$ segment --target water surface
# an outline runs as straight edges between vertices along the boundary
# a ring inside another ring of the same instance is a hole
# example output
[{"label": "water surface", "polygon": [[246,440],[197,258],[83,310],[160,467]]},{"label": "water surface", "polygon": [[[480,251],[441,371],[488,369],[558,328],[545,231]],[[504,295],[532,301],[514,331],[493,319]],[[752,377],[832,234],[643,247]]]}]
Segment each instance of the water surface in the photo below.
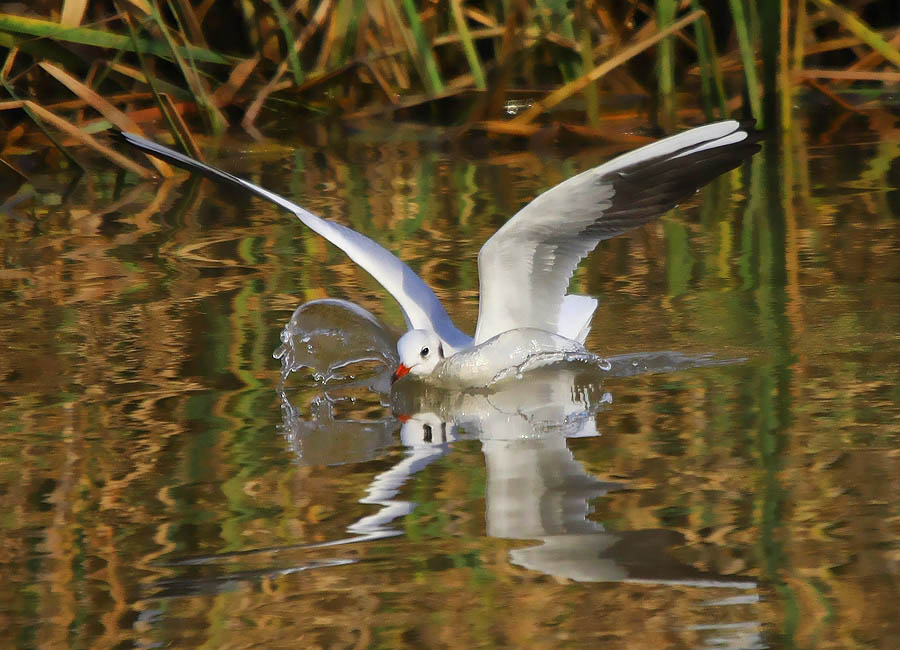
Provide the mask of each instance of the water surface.
[{"label": "water surface", "polygon": [[[900,133],[889,119],[876,116],[832,128],[804,128],[770,139],[762,153],[656,223],[602,244],[573,278],[573,289],[601,299],[587,348],[609,356],[666,352],[744,362],[654,372],[553,376],[544,386],[481,400],[416,395],[399,420],[388,396],[337,378],[324,386],[307,371],[293,372],[280,394],[279,335],[299,304],[327,297],[351,300],[399,331],[401,312],[373,280],[289,215],[201,180],[144,183],[109,168],[76,180],[67,172],[37,169],[0,220],[0,476],[2,572],[0,619],[11,647],[646,648],[889,648],[900,635],[896,604],[900,598],[900,314]],[[413,129],[392,129],[389,137],[359,133],[316,148],[291,137],[266,146],[229,139],[209,160],[375,238],[409,262],[435,289],[460,327],[471,332],[477,315],[477,251],[485,239],[534,194],[609,157],[614,149],[496,151],[476,157]]]}]

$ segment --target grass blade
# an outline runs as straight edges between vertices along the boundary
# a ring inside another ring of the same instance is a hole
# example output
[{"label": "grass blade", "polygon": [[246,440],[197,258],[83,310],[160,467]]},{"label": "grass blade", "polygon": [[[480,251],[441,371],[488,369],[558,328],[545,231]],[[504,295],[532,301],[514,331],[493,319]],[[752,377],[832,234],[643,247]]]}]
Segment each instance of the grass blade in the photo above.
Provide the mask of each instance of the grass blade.
[{"label": "grass blade", "polygon": [[[169,126],[169,130],[177,139],[179,131],[176,123],[177,117],[169,112],[168,107],[171,104],[164,101],[159,87],[154,76],[151,71],[144,55],[139,50],[135,50],[142,69],[145,82],[149,87],[154,97],[156,104],[156,109],[167,122]],[[128,13],[123,13],[123,19],[128,28],[130,36],[133,42],[136,43],[138,39],[137,32],[132,21]],[[183,141],[179,141],[182,146],[186,148],[189,144]]]},{"label": "grass blade", "polygon": [[111,72],[134,80],[151,88],[155,87],[158,92],[164,92],[184,100],[190,99],[192,94],[180,87],[162,80],[156,77],[148,76],[144,70],[137,69],[120,63],[110,62],[106,64]]},{"label": "grass blade", "polygon": [[427,39],[413,0],[402,0],[402,4],[409,21],[411,31],[420,57],[424,65],[426,76],[424,80],[429,91],[433,94],[443,93],[444,88],[430,44]]},{"label": "grass blade", "polygon": [[794,48],[792,54],[792,70],[797,71],[803,67],[805,45],[804,39],[808,26],[806,2],[801,2],[798,6],[794,21],[794,37],[793,35]]},{"label": "grass blade", "polygon": [[[415,67],[423,84],[427,84],[427,80],[428,74],[424,63],[416,46],[414,39],[402,18],[393,0],[382,0],[381,5],[387,18],[387,23],[392,32],[396,31],[402,40],[410,59]],[[406,88],[406,84],[401,83],[398,77],[398,82],[401,87]]]},{"label": "grass blade", "polygon": [[744,9],[743,0],[729,0],[745,76],[752,115],[761,129],[763,125],[762,103],[755,62],[755,51],[750,36],[750,28]]},{"label": "grass blade", "polygon": [[344,25],[343,44],[339,51],[338,64],[342,64],[355,58],[358,39],[358,34],[360,19],[366,10],[365,0],[344,0],[339,9],[343,9],[348,6],[350,7],[349,13],[345,11],[348,15],[342,17],[342,22]]},{"label": "grass blade", "polygon": [[293,46],[296,40],[287,15],[281,5],[280,0],[269,0],[269,3],[272,8],[284,37],[285,45],[287,52],[287,60],[292,71],[294,82],[298,85],[302,83],[304,79],[304,73],[299,59],[298,52]]},{"label": "grass blade", "polygon": [[206,48],[206,42],[203,33],[201,23],[189,1],[190,0],[178,0],[175,4],[178,10],[177,14],[178,22],[186,25],[191,42],[197,43]]},{"label": "grass blade", "polygon": [[[136,51],[172,60],[172,56],[169,49],[164,44],[146,39],[139,39],[136,43],[132,43],[128,36],[84,27],[67,27],[55,22],[0,13],[0,32],[9,32],[56,40],[117,50]],[[207,49],[189,45],[177,48],[179,55],[187,55],[198,61],[228,65],[235,62],[235,58],[222,55]]]},{"label": "grass blade", "polygon": [[88,4],[88,0],[64,0],[63,8],[60,20],[60,24],[69,27],[75,27],[81,24],[85,12]]},{"label": "grass blade", "polygon": [[[203,155],[192,134],[183,119],[181,114],[173,103],[170,97],[166,94],[161,94],[161,98],[165,106],[167,112],[172,118],[176,132],[179,141],[185,145],[185,150],[193,157],[199,160],[204,160]],[[152,155],[147,158],[153,159]]]},{"label": "grass blade", "polygon": [[[725,96],[721,70],[716,52],[713,32],[707,14],[703,19],[694,25],[695,40],[697,45],[697,55],[700,68],[702,100],[706,118],[710,120],[714,119],[714,108],[718,106],[720,119],[727,115],[727,100]],[[691,5],[694,10],[701,9],[699,0],[691,0]]]},{"label": "grass blade", "polygon": [[[674,125],[675,116],[674,41],[673,36],[668,36],[660,41],[657,51],[658,90],[661,100],[662,124],[670,131]],[[656,18],[658,29],[665,29],[672,24],[677,9],[675,0],[656,0]]]},{"label": "grass blade", "polygon": [[476,87],[480,90],[484,90],[486,86],[485,78],[481,62],[470,31],[463,15],[460,0],[450,0],[452,15],[463,49],[465,55],[470,67]]},{"label": "grass blade", "polygon": [[227,120],[214,103],[201,78],[193,58],[190,58],[190,63],[183,57],[168,27],[159,12],[158,8],[154,5],[150,18],[155,22],[181,71],[188,85],[194,94],[196,100],[206,116],[214,133],[223,133],[227,126]]},{"label": "grass blade", "polygon": [[796,73],[797,77],[811,79],[826,79],[860,81],[878,81],[886,83],[896,83],[900,82],[900,71],[895,72],[891,71],[840,70],[819,69],[802,69]]},{"label": "grass blade", "polygon": [[779,92],[780,110],[780,125],[782,129],[788,129],[791,123],[793,99],[793,87],[791,83],[789,58],[790,60],[789,11],[788,0],[781,0],[781,6],[779,26],[779,47],[777,76]]},{"label": "grass blade", "polygon": [[216,89],[212,94],[212,98],[215,105],[220,107],[229,105],[233,99],[238,90],[242,87],[258,64],[260,58],[254,57],[243,62],[235,66],[232,70],[227,81]]},{"label": "grass blade", "polygon": [[[595,66],[591,35],[586,14],[587,8],[580,3],[576,8],[578,19],[578,25],[582,27],[577,36],[580,47],[581,69],[581,74],[588,74]],[[600,127],[599,100],[599,93],[597,84],[589,84],[585,89],[586,112],[590,125],[595,128]]]}]

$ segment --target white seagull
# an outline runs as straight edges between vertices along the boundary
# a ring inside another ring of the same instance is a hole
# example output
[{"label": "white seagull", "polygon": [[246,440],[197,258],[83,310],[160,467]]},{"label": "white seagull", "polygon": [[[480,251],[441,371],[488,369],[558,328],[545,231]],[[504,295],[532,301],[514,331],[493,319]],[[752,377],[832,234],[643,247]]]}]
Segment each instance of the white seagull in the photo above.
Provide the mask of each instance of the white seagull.
[{"label": "white seagull", "polygon": [[749,123],[729,120],[693,128],[619,156],[602,165],[574,176],[536,197],[509,220],[482,246],[478,258],[480,296],[479,311],[474,338],[457,329],[432,289],[398,257],[369,238],[349,228],[322,218],[271,191],[132,133],[122,133],[122,139],[146,153],[212,179],[239,186],[292,212],[308,227],[338,247],[382,285],[400,304],[408,330],[396,343],[400,362],[393,379],[410,374],[434,383],[467,387],[481,387],[509,374],[510,369],[528,368],[565,359],[592,357],[583,347],[598,300],[591,297],[567,294],[570,279],[580,261],[601,242],[661,216],[717,176],[736,167],[759,150],[760,133]]}]

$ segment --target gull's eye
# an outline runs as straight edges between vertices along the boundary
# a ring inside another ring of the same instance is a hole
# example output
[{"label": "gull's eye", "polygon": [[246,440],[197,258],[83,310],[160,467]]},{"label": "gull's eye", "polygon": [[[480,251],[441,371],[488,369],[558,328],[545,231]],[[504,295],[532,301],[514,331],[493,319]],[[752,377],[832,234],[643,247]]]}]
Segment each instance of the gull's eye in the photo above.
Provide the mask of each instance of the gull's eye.
[{"label": "gull's eye", "polygon": [[431,425],[425,424],[423,426],[423,441],[426,443],[431,443],[433,434]]},{"label": "gull's eye", "polygon": [[423,358],[427,357],[430,351],[428,347],[426,346],[421,349],[420,354],[422,358]]}]

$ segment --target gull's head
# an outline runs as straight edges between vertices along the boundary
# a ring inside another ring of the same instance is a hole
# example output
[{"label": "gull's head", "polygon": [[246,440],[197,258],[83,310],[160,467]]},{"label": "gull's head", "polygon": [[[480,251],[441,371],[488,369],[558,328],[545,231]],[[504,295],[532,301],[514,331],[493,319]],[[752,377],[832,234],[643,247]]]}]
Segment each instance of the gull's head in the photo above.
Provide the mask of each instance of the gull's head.
[{"label": "gull's head", "polygon": [[425,376],[431,374],[439,362],[444,358],[443,347],[440,339],[435,332],[428,330],[414,329],[403,335],[397,342],[397,347],[400,363],[393,376],[394,381],[407,374],[419,376]]}]

